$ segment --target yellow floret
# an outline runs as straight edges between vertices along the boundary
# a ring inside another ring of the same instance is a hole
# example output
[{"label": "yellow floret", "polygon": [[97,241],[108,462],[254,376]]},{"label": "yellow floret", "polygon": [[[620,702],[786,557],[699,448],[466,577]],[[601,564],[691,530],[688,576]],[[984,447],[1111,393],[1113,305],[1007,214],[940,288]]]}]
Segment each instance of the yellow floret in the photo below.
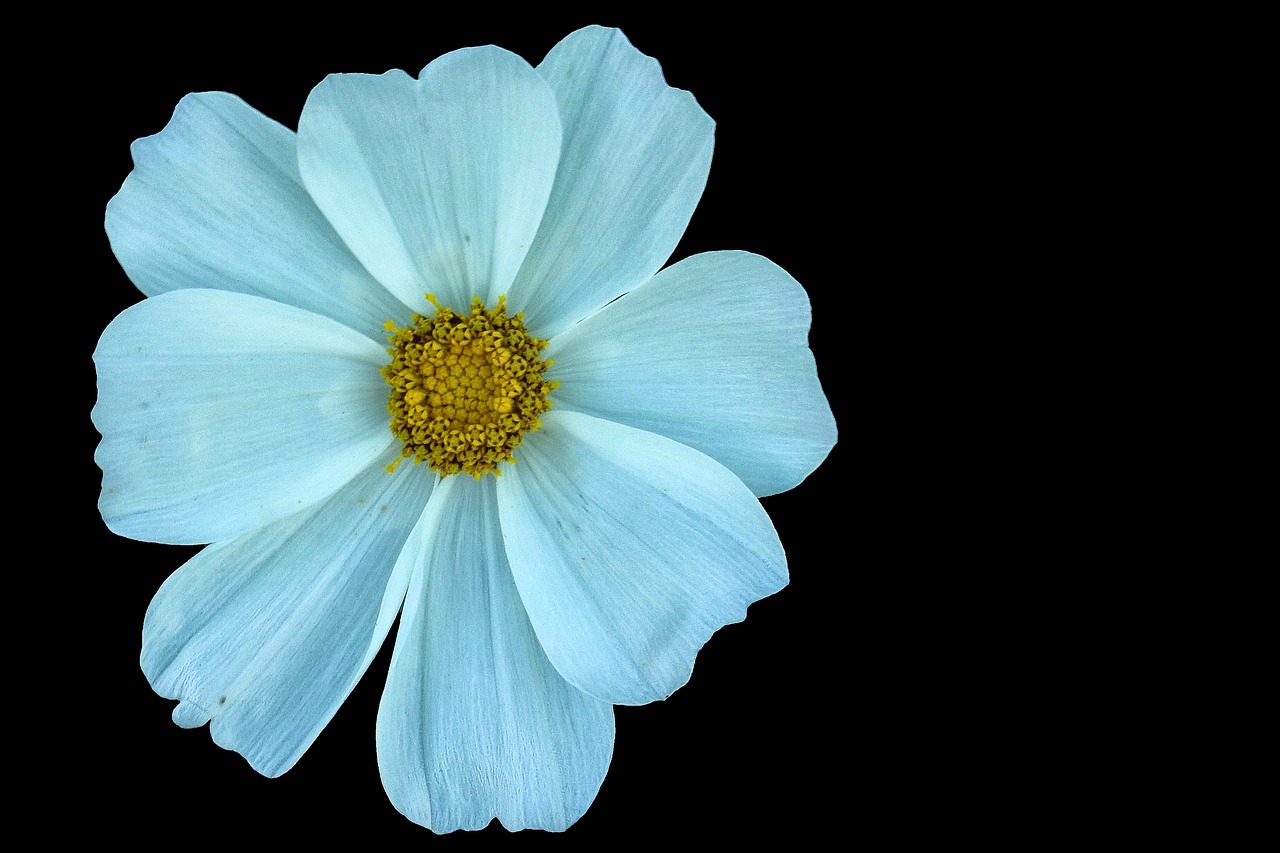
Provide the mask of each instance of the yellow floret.
[{"label": "yellow floret", "polygon": [[526,334],[522,314],[507,317],[504,297],[499,297],[496,307],[488,310],[478,297],[473,298],[469,315],[464,317],[441,305],[431,293],[425,297],[437,310],[432,318],[416,314],[404,329],[388,321],[391,361],[381,372],[391,389],[388,405],[391,432],[405,444],[400,457],[387,469],[392,472],[404,458],[412,458],[415,464],[425,462],[442,476],[465,472],[479,479],[488,471],[500,476],[499,462],[515,462],[514,453],[524,433],[540,427],[539,415],[552,406],[547,394],[559,383],[541,379],[551,362],[538,357],[548,342]]}]

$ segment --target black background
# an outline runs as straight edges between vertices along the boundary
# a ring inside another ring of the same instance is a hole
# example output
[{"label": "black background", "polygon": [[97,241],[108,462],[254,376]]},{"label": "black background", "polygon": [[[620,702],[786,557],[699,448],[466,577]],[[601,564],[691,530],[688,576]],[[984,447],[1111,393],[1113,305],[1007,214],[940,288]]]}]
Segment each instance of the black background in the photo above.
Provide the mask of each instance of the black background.
[{"label": "black background", "polygon": [[295,767],[277,780],[262,779],[237,755],[213,745],[206,730],[181,731],[168,720],[173,703],[154,695],[137,665],[143,612],[158,586],[194,549],[131,542],[108,533],[95,509],[100,476],[91,456],[98,438],[87,416],[95,395],[91,351],[101,330],[117,312],[142,298],[113,259],[102,226],[103,208],[131,169],[130,142],[163,129],[179,99],[187,92],[224,89],[292,128],[311,88],[330,72],[418,71],[434,57],[460,47],[493,42],[536,63],[565,34],[589,22],[621,27],[638,49],[659,59],[669,84],[692,91],[718,125],[708,188],[672,261],[706,250],[745,249],[770,257],[806,286],[815,312],[811,344],[840,428],[840,442],[824,465],[796,490],[764,500],[788,554],[792,581],[782,592],[751,607],[746,622],[721,629],[701,652],[690,683],[663,703],[616,709],[617,735],[613,763],[595,803],[565,838],[589,841],[800,838],[811,830],[841,830],[860,813],[854,782],[877,735],[858,722],[858,710],[871,701],[864,672],[875,655],[858,628],[867,607],[852,582],[859,525],[854,504],[852,377],[863,372],[858,342],[860,235],[854,231],[856,140],[867,131],[856,91],[856,39],[828,21],[776,16],[732,23],[625,15],[515,20],[494,10],[474,12],[467,21],[374,13],[372,7],[286,31],[253,18],[105,23],[95,44],[61,64],[67,78],[44,103],[69,150],[62,158],[69,180],[57,200],[59,226],[73,233],[76,348],[67,362],[79,406],[61,406],[73,487],[62,501],[75,582],[52,592],[65,604],[47,628],[53,640],[67,632],[70,644],[50,643],[48,702],[56,747],[51,795],[63,798],[106,839],[150,838],[164,844],[355,839],[455,845],[506,832],[496,821],[486,831],[438,837],[404,819],[387,801],[376,772],[374,722],[391,640],[339,713]]}]

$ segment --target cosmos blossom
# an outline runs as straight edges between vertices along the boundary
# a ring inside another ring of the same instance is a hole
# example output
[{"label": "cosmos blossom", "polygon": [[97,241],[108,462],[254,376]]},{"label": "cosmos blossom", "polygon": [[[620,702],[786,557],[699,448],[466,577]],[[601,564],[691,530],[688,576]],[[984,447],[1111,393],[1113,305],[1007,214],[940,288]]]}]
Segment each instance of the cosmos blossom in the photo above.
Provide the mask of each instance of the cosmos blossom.
[{"label": "cosmos blossom", "polygon": [[330,75],[310,93],[295,134],[224,92],[186,96],[163,132],[134,143],[134,169],[107,208],[106,229],[119,263],[147,298],[118,315],[96,347],[101,515],[115,534],[151,542],[207,545],[160,587],[144,619],[142,667],[156,692],[177,700],[175,723],[201,727],[268,777],[288,771],[330,720],[400,619],[377,724],[377,763],[390,800],[410,819],[439,833],[488,825],[564,830],[583,814],[597,794],[613,752],[613,706],[661,700],[684,684],[706,639],[788,582],[783,547],[758,498],[795,487],[824,460],[837,432],[807,344],[811,308],[802,286],[768,259],[739,250],[699,254],[664,268],[706,186],[715,125],[690,94],[667,86],[657,65],[617,31],[591,26],[568,36],[536,67],[497,47],[462,49],[433,60],[420,74]]}]

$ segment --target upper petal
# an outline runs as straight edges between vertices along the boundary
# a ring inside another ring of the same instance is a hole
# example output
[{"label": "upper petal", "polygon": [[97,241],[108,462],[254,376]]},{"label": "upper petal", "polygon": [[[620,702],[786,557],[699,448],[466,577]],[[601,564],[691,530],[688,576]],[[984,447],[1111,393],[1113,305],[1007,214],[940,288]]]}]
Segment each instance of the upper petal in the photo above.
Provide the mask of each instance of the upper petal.
[{"label": "upper petal", "polygon": [[109,528],[118,534],[147,541],[194,544],[223,540],[293,513],[326,497],[364,468],[392,442],[385,410],[388,389],[378,371],[387,360],[384,350],[368,338],[327,318],[262,298],[222,291],[187,289],[154,296],[125,310],[105,329],[94,354],[98,375],[98,398],[91,416],[103,438],[94,457],[104,473],[99,507]]},{"label": "upper petal", "polygon": [[241,753],[258,772],[275,777],[291,767],[327,724],[376,654],[402,603],[409,576],[393,573],[398,557],[431,492],[435,477],[416,469],[387,474],[384,467],[395,455],[391,452],[323,503],[237,538],[206,547],[174,573],[157,592],[144,619],[141,666],[156,692],[182,701],[173,714],[176,723],[189,728],[211,721],[211,733],[217,744]]},{"label": "upper petal", "polygon": [[738,475],[760,497],[793,488],[823,461],[836,441],[836,422],[821,386],[807,338],[811,320],[809,300],[803,288],[786,272],[764,257],[744,252],[715,252],[690,257],[660,272],[655,278],[553,339],[545,353],[556,362],[548,376],[561,382],[553,396],[557,405],[661,434],[705,452]]},{"label": "upper petal", "polygon": [[537,230],[553,183],[560,150],[561,132],[554,96],[544,80],[522,58],[493,46],[455,51],[432,61],[416,80],[397,70],[379,76],[356,74],[332,75],[312,90],[299,121],[299,166],[312,196],[362,263],[409,307],[424,308],[423,294],[432,292],[445,304],[463,310],[477,294],[488,303],[507,292]]},{"label": "upper petal", "polygon": [[381,342],[383,321],[405,314],[396,299],[370,276],[345,246],[302,186],[296,163],[295,134],[228,93],[188,94],[178,105],[170,122],[159,134],[137,140],[131,148],[135,167],[107,208],[105,224],[113,251],[131,279],[147,296],[181,288],[214,288],[263,296],[329,316]]},{"label": "upper petal", "polygon": [[660,436],[574,412],[553,410],[543,415],[543,428],[525,437],[516,464],[507,466],[496,487],[508,558],[525,608],[550,661],[567,680],[588,693],[616,704],[639,704],[667,697],[689,679],[696,653],[719,627],[744,619],[747,605],[782,588],[787,582],[786,562],[778,536],[758,500],[734,474],[702,453]]},{"label": "upper petal", "polygon": [[597,794],[611,758],[614,733],[612,707],[571,687],[548,662],[521,604],[504,551],[492,480],[455,476],[442,479],[404,555],[414,570],[378,715],[377,738],[379,770],[392,803],[409,818],[440,833],[483,828],[496,816],[508,830],[530,828],[562,831],[582,815]]},{"label": "upper petal", "polygon": [[683,234],[706,185],[714,141],[714,123],[689,92],[668,87],[657,61],[637,51],[620,31],[593,26],[572,33],[553,48],[537,69],[554,88],[564,131],[563,154],[552,195],[537,238],[511,292],[512,301],[527,313],[530,327],[547,338],[650,277],[667,261]]}]

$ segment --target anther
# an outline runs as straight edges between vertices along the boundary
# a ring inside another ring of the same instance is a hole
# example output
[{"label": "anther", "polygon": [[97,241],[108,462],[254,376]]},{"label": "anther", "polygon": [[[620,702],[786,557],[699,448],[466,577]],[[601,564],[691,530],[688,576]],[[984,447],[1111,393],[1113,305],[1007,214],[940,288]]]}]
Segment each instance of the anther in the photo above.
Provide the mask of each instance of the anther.
[{"label": "anther", "polygon": [[387,470],[392,472],[404,458],[412,458],[415,464],[425,462],[442,476],[465,472],[479,479],[488,471],[500,476],[499,463],[515,461],[514,450],[521,442],[524,433],[540,427],[539,416],[552,406],[547,394],[558,384],[541,378],[551,362],[538,357],[548,342],[526,334],[522,313],[508,318],[503,296],[492,310],[485,307],[478,297],[473,298],[469,315],[462,317],[427,293],[426,299],[437,310],[432,318],[416,314],[404,329],[388,321],[391,362],[381,372],[391,389],[388,405],[391,431],[404,445],[401,455]]}]

